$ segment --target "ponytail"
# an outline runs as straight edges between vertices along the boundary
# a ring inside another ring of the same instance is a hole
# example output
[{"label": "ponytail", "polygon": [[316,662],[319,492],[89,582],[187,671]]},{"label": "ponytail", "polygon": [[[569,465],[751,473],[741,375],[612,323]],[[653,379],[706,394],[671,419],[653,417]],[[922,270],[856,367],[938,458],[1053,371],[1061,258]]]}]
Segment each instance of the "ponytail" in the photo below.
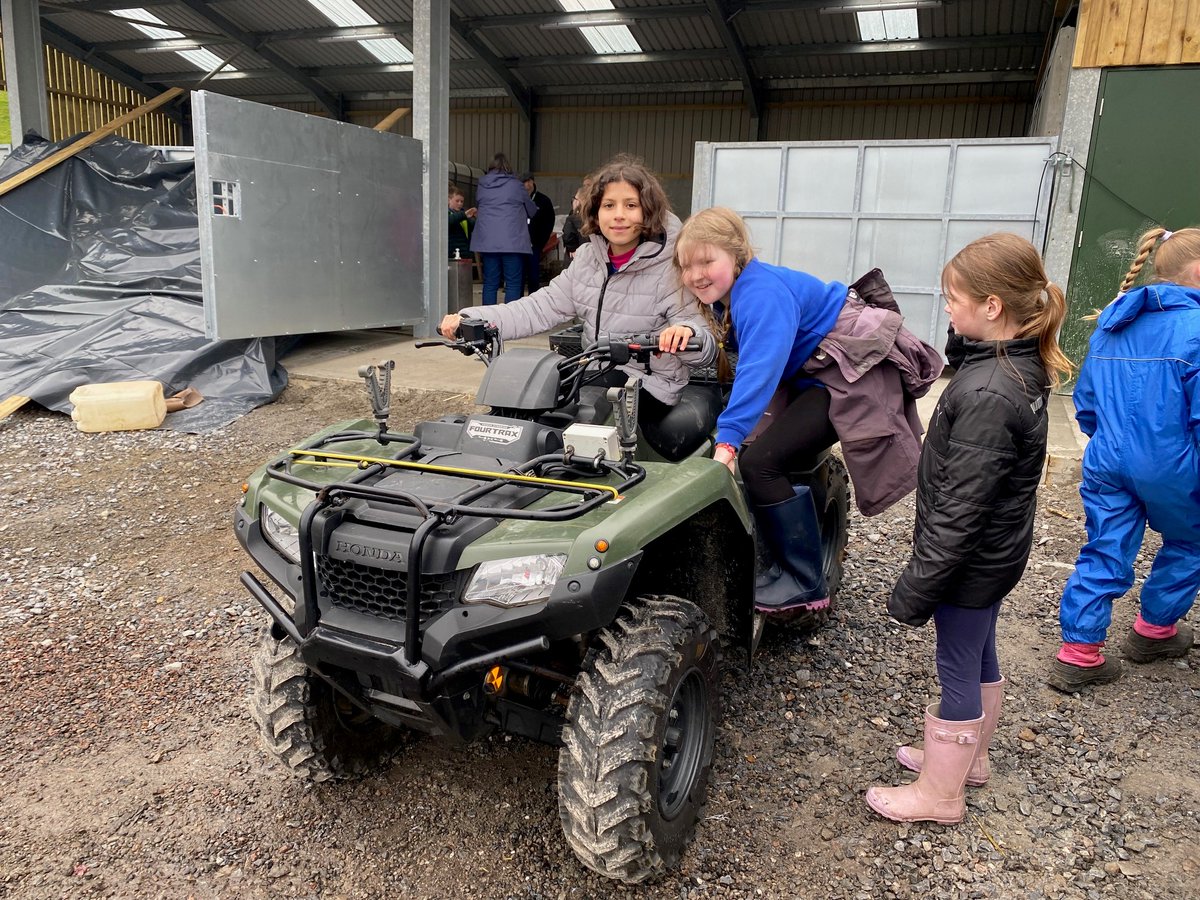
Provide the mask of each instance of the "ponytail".
[{"label": "ponytail", "polygon": [[1167,229],[1160,227],[1155,227],[1145,232],[1139,239],[1137,254],[1119,287],[1119,293],[1125,293],[1132,287],[1155,246],[1163,235],[1167,234]]},{"label": "ponytail", "polygon": [[731,330],[731,304],[726,302],[722,317],[719,321],[708,304],[700,304],[701,313],[713,334],[717,344],[716,370],[718,382],[722,384],[729,384],[733,378],[733,368],[729,360],[725,342]]},{"label": "ponytail", "polygon": [[1047,281],[1044,289],[1045,297],[1038,310],[1023,326],[1017,334],[1018,338],[1037,336],[1039,353],[1052,387],[1056,389],[1073,374],[1074,366],[1058,344],[1058,335],[1067,311],[1066,299],[1063,290],[1057,285]]},{"label": "ponytail", "polygon": [[[943,284],[947,284],[947,275],[952,272],[965,295],[980,303],[992,295],[1002,299],[1007,318],[1017,326],[1016,338],[1037,337],[1040,358],[1052,387],[1056,388],[1073,373],[1074,366],[1058,345],[1058,334],[1066,313],[1066,302],[1062,289],[1048,280],[1042,260],[1035,247],[1025,238],[1009,233],[996,233],[976,239],[961,250],[948,262],[943,277]],[[1003,355],[1002,345],[997,344],[997,354]]]}]

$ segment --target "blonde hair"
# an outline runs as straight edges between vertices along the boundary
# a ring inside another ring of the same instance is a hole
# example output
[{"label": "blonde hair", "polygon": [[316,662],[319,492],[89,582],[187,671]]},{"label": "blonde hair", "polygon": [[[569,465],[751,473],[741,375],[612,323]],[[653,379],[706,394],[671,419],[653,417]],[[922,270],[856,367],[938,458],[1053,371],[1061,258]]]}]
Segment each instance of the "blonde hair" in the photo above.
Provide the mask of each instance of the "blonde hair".
[{"label": "blonde hair", "polygon": [[[673,263],[682,276],[683,258],[702,246],[711,245],[729,253],[735,261],[735,279],[754,256],[748,227],[737,213],[727,207],[713,207],[694,214],[684,222],[677,236]],[[718,343],[717,372],[719,381],[725,383],[732,379],[732,371],[724,344],[731,328],[731,305],[727,302],[720,322],[708,304],[700,304],[701,312]]]},{"label": "blonde hair", "polygon": [[1188,227],[1172,233],[1161,227],[1154,227],[1142,234],[1138,241],[1138,251],[1119,288],[1119,292],[1124,293],[1132,287],[1146,262],[1153,256],[1152,265],[1156,281],[1181,283],[1200,289],[1200,285],[1192,285],[1183,280],[1186,268],[1200,260],[1200,228]]},{"label": "blonde hair", "polygon": [[[1040,254],[1028,240],[1011,233],[996,233],[975,240],[958,252],[947,264],[942,274],[943,290],[952,279],[960,293],[981,304],[990,296],[997,296],[1003,303],[1006,317],[1017,326],[1016,338],[1037,337],[1040,358],[1052,386],[1057,388],[1073,372],[1074,366],[1059,347],[1057,336],[1066,314],[1066,303],[1062,288],[1049,282]],[[999,343],[996,352],[1003,353]]]}]

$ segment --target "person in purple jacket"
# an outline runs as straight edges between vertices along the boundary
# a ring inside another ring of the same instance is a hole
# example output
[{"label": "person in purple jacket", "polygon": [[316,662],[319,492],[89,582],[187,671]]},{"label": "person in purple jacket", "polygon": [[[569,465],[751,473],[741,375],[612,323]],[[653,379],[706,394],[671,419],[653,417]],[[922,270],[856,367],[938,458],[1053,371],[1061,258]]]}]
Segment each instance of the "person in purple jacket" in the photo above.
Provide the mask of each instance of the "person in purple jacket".
[{"label": "person in purple jacket", "polygon": [[524,266],[530,251],[528,221],[537,211],[537,206],[514,174],[506,156],[497,152],[484,176],[480,179],[476,191],[476,221],[469,248],[481,256],[483,273],[482,305],[495,305],[502,274],[505,286],[505,301],[510,302],[523,296]]},{"label": "person in purple jacket", "polygon": [[820,382],[805,376],[802,367],[835,325],[848,297],[849,287],[838,282],[827,283],[806,273],[755,260],[747,226],[733,210],[715,207],[694,214],[683,225],[676,242],[676,260],[682,283],[707,308],[723,303],[723,319],[716,327],[718,339],[723,342],[732,331],[737,336],[738,362],[729,402],[717,421],[717,441],[714,458],[734,471],[740,448],[765,411],[779,385],[788,385],[798,392],[784,411],[741,453],[740,468],[745,488],[777,565],[756,580],[755,607],[764,612],[775,612],[804,607],[818,609],[829,603],[821,556],[821,543],[816,513],[809,489],[791,485],[787,473],[808,467],[820,453],[839,440],[829,417],[830,396]]}]

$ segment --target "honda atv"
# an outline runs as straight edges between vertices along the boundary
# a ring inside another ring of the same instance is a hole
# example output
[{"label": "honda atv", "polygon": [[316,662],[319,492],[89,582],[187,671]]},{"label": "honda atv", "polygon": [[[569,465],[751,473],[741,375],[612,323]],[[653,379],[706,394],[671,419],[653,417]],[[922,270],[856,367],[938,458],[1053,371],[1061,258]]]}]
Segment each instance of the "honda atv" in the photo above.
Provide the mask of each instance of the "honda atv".
[{"label": "honda atv", "polygon": [[[559,814],[567,841],[587,867],[624,882],[641,882],[677,865],[704,805],[721,705],[721,645],[753,648],[762,629],[753,612],[756,546],[753,521],[738,483],[712,458],[712,421],[693,426],[691,435],[658,434],[656,447],[637,426],[637,377],[608,388],[619,365],[648,363],[655,337],[610,338],[566,356],[524,347],[503,352],[493,325],[464,320],[458,340],[435,342],[481,358],[487,365],[476,402],[490,411],[420,423],[407,435],[388,429],[391,363],[360,369],[372,398],[373,418],[334,425],[255,471],[235,515],[236,536],[270,581],[245,571],[240,579],[272,618],[253,659],[253,714],[267,747],[296,774],[317,782],[367,771],[389,759],[407,732],[474,740],[498,730],[558,745]],[[829,455],[798,479],[810,485],[821,517],[829,593],[836,593],[846,539],[847,481],[841,461]]]}]

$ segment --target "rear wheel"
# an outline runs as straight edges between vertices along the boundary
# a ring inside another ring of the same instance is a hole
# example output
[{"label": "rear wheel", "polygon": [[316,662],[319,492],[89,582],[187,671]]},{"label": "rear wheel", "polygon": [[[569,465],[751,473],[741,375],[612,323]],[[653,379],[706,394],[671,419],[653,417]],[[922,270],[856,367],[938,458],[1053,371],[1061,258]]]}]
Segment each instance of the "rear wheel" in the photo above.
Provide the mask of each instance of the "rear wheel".
[{"label": "rear wheel", "polygon": [[601,874],[630,884],[645,881],[675,866],[692,835],[705,800],[720,707],[720,650],[717,634],[698,607],[680,598],[642,597],[623,606],[614,625],[600,632],[579,676],[569,707],[559,760],[559,808],[566,839],[583,863]]},{"label": "rear wheel", "polygon": [[316,782],[365,774],[388,762],[400,745],[406,732],[382,722],[356,706],[308,668],[301,660],[298,647],[288,636],[277,636],[269,626],[261,632],[258,648],[253,657],[251,712],[266,748],[295,775]]}]

